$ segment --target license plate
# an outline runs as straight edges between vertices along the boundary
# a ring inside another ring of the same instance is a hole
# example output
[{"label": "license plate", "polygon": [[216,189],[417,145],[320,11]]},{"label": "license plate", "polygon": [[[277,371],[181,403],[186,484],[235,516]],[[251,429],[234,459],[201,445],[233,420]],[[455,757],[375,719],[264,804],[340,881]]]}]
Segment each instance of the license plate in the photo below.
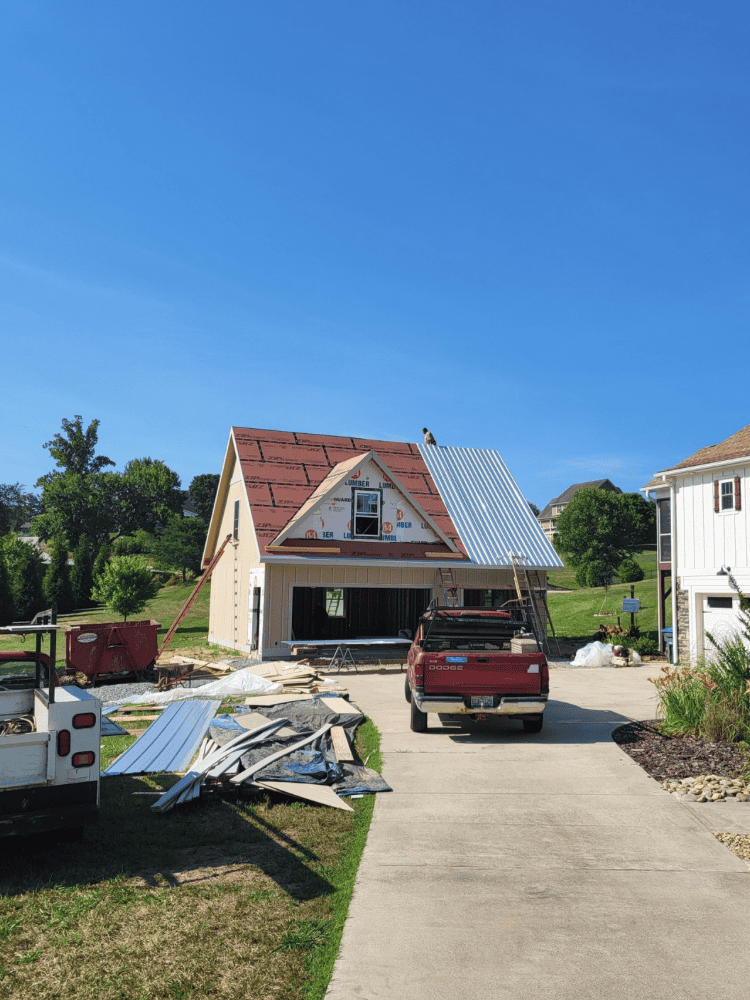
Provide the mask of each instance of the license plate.
[{"label": "license plate", "polygon": [[471,708],[493,708],[493,696],[471,696]]},{"label": "license plate", "polygon": [[468,663],[468,657],[453,656],[446,656],[445,661],[449,663]]}]

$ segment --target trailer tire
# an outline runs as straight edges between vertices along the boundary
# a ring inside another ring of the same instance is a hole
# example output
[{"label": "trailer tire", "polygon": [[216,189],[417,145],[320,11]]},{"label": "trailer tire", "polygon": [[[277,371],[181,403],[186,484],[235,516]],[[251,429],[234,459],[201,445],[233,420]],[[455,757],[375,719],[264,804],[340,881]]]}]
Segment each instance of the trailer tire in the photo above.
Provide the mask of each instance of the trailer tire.
[{"label": "trailer tire", "polygon": [[523,718],[522,720],[524,732],[537,733],[541,731],[543,727],[543,716],[539,716],[534,718]]},{"label": "trailer tire", "polygon": [[408,675],[405,678],[405,684],[404,688],[405,698],[408,704],[411,702],[411,690],[409,682]]},{"label": "trailer tire", "polygon": [[412,695],[411,700],[411,730],[417,733],[423,733],[427,731],[427,713],[421,711],[417,706]]}]

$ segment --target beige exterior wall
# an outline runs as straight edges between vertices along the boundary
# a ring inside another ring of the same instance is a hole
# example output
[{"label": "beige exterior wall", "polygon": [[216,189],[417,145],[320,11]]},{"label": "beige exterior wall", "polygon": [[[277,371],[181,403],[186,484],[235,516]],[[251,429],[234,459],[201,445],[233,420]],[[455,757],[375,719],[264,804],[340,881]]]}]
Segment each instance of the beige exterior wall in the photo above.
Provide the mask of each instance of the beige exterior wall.
[{"label": "beige exterior wall", "polygon": [[[262,642],[263,658],[282,658],[290,653],[288,647],[280,645],[281,641],[291,639],[292,591],[294,586],[324,587],[383,587],[432,588],[434,597],[438,592],[439,584],[437,569],[430,566],[424,568],[338,565],[310,563],[295,565],[266,565]],[[512,571],[500,569],[471,569],[452,566],[454,584],[461,589],[510,589],[514,587]],[[459,603],[463,595],[459,591]]]},{"label": "beige exterior wall", "polygon": [[209,630],[209,642],[216,643],[227,647],[249,651],[250,645],[248,631],[250,614],[249,609],[253,586],[262,586],[263,575],[243,479],[235,462],[216,542],[218,547],[227,536],[233,534],[234,510],[235,501],[240,500],[238,540],[230,540],[214,570],[211,579]]}]

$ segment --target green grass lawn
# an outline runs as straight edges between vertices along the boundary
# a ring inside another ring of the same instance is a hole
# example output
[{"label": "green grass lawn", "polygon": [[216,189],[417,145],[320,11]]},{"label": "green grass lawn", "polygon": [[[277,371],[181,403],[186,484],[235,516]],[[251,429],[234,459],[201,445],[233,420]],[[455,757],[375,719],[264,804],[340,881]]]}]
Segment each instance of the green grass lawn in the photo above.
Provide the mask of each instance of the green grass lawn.
[{"label": "green grass lawn", "polygon": [[[630,627],[630,615],[621,611],[623,597],[630,597],[631,585],[635,588],[634,593],[641,603],[641,609],[634,619],[642,634],[657,632],[657,583],[654,578],[633,584],[619,584],[611,586],[605,595],[605,588],[579,588],[567,593],[548,592],[548,604],[556,634],[562,637],[576,637],[594,634],[600,624],[615,625],[619,614],[622,628]],[[671,625],[671,602],[667,601],[667,626]],[[603,611],[613,612],[605,617],[597,617]]]},{"label": "green grass lawn", "polygon": [[[636,562],[640,565],[644,572],[644,580],[655,580],[657,575],[656,552],[655,548],[643,550],[633,556]],[[550,572],[548,576],[551,585],[567,589],[575,590],[580,589],[575,579],[575,569],[567,566],[562,570]]]},{"label": "green grass lawn", "polygon": [[[203,659],[215,659],[239,653],[210,645],[207,640],[210,592],[210,580],[197,597],[167,648],[167,652]],[[161,623],[158,633],[159,643],[172,625],[195,586],[192,582],[185,585],[181,583],[162,587],[157,595],[140,614],[133,616],[134,620],[153,619]],[[73,617],[61,619],[61,625],[68,625],[117,621],[118,617],[105,608],[80,613]],[[22,638],[13,636],[0,636],[0,650],[35,649],[35,641],[33,637]],[[65,633],[61,627],[57,637],[56,661],[59,670],[65,668]],[[47,651],[47,638],[42,648]]]}]

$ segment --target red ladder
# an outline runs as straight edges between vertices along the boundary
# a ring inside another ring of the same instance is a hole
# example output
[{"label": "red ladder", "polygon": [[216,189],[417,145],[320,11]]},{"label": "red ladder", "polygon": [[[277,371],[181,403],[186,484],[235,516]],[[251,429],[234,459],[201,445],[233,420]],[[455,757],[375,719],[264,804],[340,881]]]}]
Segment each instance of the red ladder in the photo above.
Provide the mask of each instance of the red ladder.
[{"label": "red ladder", "polygon": [[230,533],[225,539],[218,551],[214,556],[190,595],[165,637],[157,655],[158,660],[171,640],[182,620],[207,581],[216,565],[232,535]]}]

